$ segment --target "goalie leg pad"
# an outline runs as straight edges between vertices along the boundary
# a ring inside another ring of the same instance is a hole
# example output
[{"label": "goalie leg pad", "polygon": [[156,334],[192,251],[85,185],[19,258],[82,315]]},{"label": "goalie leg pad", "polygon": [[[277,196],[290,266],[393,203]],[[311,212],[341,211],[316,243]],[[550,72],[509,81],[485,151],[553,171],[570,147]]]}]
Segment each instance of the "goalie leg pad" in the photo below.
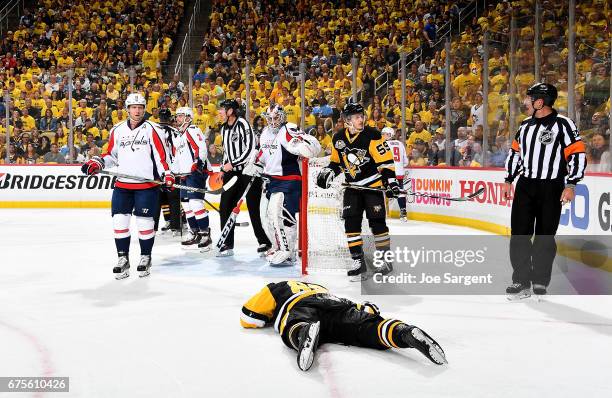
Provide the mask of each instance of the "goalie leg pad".
[{"label": "goalie leg pad", "polygon": [[269,212],[268,205],[269,207],[269,199],[271,194],[268,192],[263,192],[260,203],[260,218],[262,221],[262,226],[268,238],[272,244],[272,250],[274,251],[278,250],[278,246],[275,239],[274,228],[270,217],[268,216]]},{"label": "goalie leg pad", "polygon": [[279,264],[291,259],[294,255],[295,248],[296,226],[295,213],[286,208],[286,205],[291,204],[285,198],[287,193],[281,192],[275,192],[270,195],[268,207],[268,220],[273,224],[274,238],[273,242],[279,247],[278,251],[267,259],[272,264]]}]

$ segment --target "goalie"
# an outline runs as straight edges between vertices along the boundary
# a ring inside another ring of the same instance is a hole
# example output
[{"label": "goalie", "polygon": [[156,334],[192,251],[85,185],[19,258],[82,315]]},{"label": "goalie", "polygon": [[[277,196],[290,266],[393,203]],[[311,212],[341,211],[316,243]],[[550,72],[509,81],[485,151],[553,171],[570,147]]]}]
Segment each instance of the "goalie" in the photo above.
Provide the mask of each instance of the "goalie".
[{"label": "goalie", "polygon": [[[388,251],[390,247],[389,229],[386,224],[386,206],[383,192],[360,190],[359,187],[377,188],[385,186],[388,198],[398,198],[400,194],[400,187],[396,179],[393,157],[390,149],[378,130],[365,125],[364,109],[360,104],[347,102],[341,114],[346,128],[340,130],[332,137],[332,150],[329,166],[321,170],[317,178],[317,185],[325,190],[331,186],[333,179],[343,171],[347,183],[356,187],[345,189],[342,214],[349,250],[354,263],[347,273],[351,281],[359,281],[367,279],[367,269],[364,257],[361,229],[364,210],[374,237],[376,251]],[[375,271],[386,275],[392,271],[392,263],[387,263]]]},{"label": "goalie", "polygon": [[317,139],[300,131],[295,124],[286,122],[286,114],[281,105],[271,104],[264,114],[267,124],[260,136],[260,149],[253,161],[246,166],[243,173],[254,176],[261,175],[268,180],[266,187],[266,193],[260,204],[261,218],[264,222],[264,229],[273,245],[266,255],[266,260],[272,265],[292,265],[295,261],[295,249],[297,237],[297,227],[296,214],[299,210],[301,194],[301,182],[300,157],[310,158],[316,156],[320,152],[321,148]]},{"label": "goalie", "polygon": [[240,324],[245,328],[260,328],[272,324],[288,347],[297,351],[297,362],[300,369],[306,371],[311,368],[318,346],[325,343],[336,343],[383,350],[391,348],[415,348],[435,364],[442,365],[447,363],[444,351],[434,339],[421,329],[398,320],[383,318],[377,306],[371,303],[357,304],[349,300],[331,295],[326,288],[317,284],[290,281],[267,284],[262,290],[247,301],[242,308]]}]

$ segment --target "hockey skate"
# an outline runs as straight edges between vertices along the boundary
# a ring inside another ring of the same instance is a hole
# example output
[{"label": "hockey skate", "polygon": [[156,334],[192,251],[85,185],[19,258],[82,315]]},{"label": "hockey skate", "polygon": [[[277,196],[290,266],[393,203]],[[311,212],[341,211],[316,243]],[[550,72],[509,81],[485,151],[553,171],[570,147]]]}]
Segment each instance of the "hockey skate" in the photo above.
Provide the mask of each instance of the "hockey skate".
[{"label": "hockey skate", "polygon": [[407,211],[404,209],[400,209],[400,221],[405,222],[407,222]]},{"label": "hockey skate", "polygon": [[358,282],[365,281],[368,277],[367,272],[367,268],[365,260],[363,254],[353,258],[353,264],[352,269],[348,270],[347,273],[351,282]]},{"label": "hockey skate", "polygon": [[415,326],[404,326],[405,328],[401,332],[401,337],[404,342],[409,345],[410,348],[414,348],[418,350],[429,359],[429,360],[438,365],[448,364],[444,351],[436,341],[424,331]]},{"label": "hockey skate", "polygon": [[166,221],[164,226],[161,228],[161,232],[164,234],[165,234],[171,231],[170,225],[170,221]]},{"label": "hockey skate", "polygon": [[525,285],[521,283],[514,283],[506,289],[507,297],[508,301],[517,301],[531,297],[530,287],[529,285]]},{"label": "hockey skate", "polygon": [[267,244],[260,244],[257,249],[257,253],[258,253],[260,257],[267,257],[268,253],[271,249],[271,246]]},{"label": "hockey skate", "polygon": [[[384,260],[384,256],[385,255],[381,256],[380,260],[382,264],[380,266],[376,266],[376,261],[374,261],[374,273],[379,273],[382,275],[386,275],[392,272],[393,270],[393,264],[392,262],[388,262]],[[384,253],[384,251],[381,252]]]},{"label": "hockey skate", "polygon": [[274,252],[270,255],[266,257],[266,259],[270,266],[280,267],[289,266],[293,266],[296,260],[295,253],[291,251],[279,250]]},{"label": "hockey skate", "polygon": [[198,249],[198,246],[202,239],[202,235],[201,234],[196,232],[197,233],[190,232],[191,236],[187,239],[181,242],[182,248],[186,250],[194,250]]},{"label": "hockey skate", "polygon": [[139,264],[137,268],[137,270],[139,273],[139,277],[145,277],[149,275],[150,275],[150,268],[152,264],[150,255],[141,255],[140,263]]},{"label": "hockey skate", "polygon": [[203,232],[198,233],[201,234],[201,239],[200,243],[198,243],[197,247],[199,248],[201,253],[205,253],[210,251],[212,247],[212,242],[213,244],[210,234],[210,229],[207,230],[209,231]]},{"label": "hockey skate", "polygon": [[228,246],[223,245],[219,250],[216,255],[216,257],[229,257],[234,255],[233,249],[226,247]]},{"label": "hockey skate", "polygon": [[129,277],[129,270],[130,266],[129,259],[128,255],[125,253],[119,255],[118,264],[113,269],[113,273],[115,274],[115,278],[116,280],[120,280]]},{"label": "hockey skate", "polygon": [[320,327],[320,321],[303,326],[298,337],[299,341],[299,345],[297,359],[298,367],[303,371],[308,371],[311,367],[314,361],[316,351],[318,347]]},{"label": "hockey skate", "polygon": [[547,291],[546,286],[540,284],[536,284],[534,283],[532,287],[534,296],[537,302],[538,301],[543,301],[544,297],[547,293]]}]

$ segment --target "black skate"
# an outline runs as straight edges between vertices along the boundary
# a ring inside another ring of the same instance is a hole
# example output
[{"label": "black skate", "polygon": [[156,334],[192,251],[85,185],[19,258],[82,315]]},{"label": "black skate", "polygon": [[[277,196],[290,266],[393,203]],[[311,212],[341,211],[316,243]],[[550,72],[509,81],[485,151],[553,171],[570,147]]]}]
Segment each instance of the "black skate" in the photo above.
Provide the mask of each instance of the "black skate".
[{"label": "black skate", "polygon": [[183,249],[189,250],[193,250],[198,249],[198,245],[201,241],[202,239],[202,235],[198,233],[192,233],[192,236],[186,240],[181,242]]},{"label": "black skate", "polygon": [[384,260],[384,255],[382,255],[380,261],[383,263],[378,267],[375,260],[374,263],[374,273],[378,274],[379,273],[382,275],[386,275],[392,272],[393,270],[393,264],[392,262],[388,262]]},{"label": "black skate", "polygon": [[299,333],[298,339],[299,345],[297,359],[298,367],[303,371],[308,371],[311,367],[314,361],[316,351],[318,347],[320,327],[320,322],[318,321],[313,323],[303,326]]},{"label": "black skate", "polygon": [[353,264],[352,269],[348,270],[347,273],[351,282],[358,282],[365,281],[368,277],[367,272],[367,268],[365,260],[363,254],[353,257]]},{"label": "black skate", "polygon": [[547,290],[546,286],[540,284],[536,284],[534,283],[532,287],[533,291],[533,293],[537,301],[542,301],[544,296],[547,294]]},{"label": "black skate", "polygon": [[210,251],[212,247],[212,242],[213,244],[210,234],[210,228],[208,231],[204,232],[197,233],[201,235],[201,239],[200,244],[199,242],[197,246],[200,250],[200,252],[204,253]]},{"label": "black skate", "polygon": [[511,301],[516,301],[531,297],[530,286],[520,283],[514,283],[506,289],[507,296],[508,294],[507,299]]},{"label": "black skate", "polygon": [[139,273],[139,277],[145,277],[149,275],[150,273],[150,268],[152,264],[150,255],[141,255],[140,263],[139,264],[137,268],[137,270]]},{"label": "black skate", "polygon": [[405,209],[401,209],[400,212],[400,220],[404,222],[407,222],[407,211]]},{"label": "black skate", "polygon": [[119,253],[118,264],[113,268],[113,272],[116,280],[120,280],[129,277],[129,270],[130,266],[129,259],[127,253]]},{"label": "black skate", "polygon": [[161,228],[161,232],[164,233],[168,232],[171,228],[170,227],[170,222],[168,221],[166,221],[164,226]]},{"label": "black skate", "polygon": [[257,253],[258,253],[260,257],[265,257],[267,256],[267,252],[271,249],[271,246],[267,244],[260,244],[257,249]]},{"label": "black skate", "polygon": [[417,349],[431,361],[438,365],[448,364],[444,351],[436,341],[424,331],[415,326],[407,326],[402,330],[401,335],[402,340],[412,348]]}]

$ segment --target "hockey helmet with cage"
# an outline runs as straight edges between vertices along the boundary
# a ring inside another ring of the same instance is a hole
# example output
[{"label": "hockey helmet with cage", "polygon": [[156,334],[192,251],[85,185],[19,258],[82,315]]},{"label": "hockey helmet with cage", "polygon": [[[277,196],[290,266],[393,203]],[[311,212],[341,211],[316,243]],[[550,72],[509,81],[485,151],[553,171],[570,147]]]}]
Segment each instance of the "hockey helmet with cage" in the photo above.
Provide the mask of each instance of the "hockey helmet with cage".
[{"label": "hockey helmet with cage", "polygon": [[547,83],[536,83],[529,88],[526,93],[528,96],[532,98],[532,102],[534,102],[538,99],[544,99],[544,105],[552,107],[558,96],[558,92],[555,86]]},{"label": "hockey helmet with cage", "polygon": [[125,102],[125,108],[129,110],[129,106],[134,105],[141,105],[146,107],[146,101],[144,97],[139,93],[133,93],[129,94]]},{"label": "hockey helmet with cage", "polygon": [[273,129],[279,129],[282,125],[286,123],[287,117],[286,113],[281,105],[272,102],[263,115],[265,118],[268,125]]}]

